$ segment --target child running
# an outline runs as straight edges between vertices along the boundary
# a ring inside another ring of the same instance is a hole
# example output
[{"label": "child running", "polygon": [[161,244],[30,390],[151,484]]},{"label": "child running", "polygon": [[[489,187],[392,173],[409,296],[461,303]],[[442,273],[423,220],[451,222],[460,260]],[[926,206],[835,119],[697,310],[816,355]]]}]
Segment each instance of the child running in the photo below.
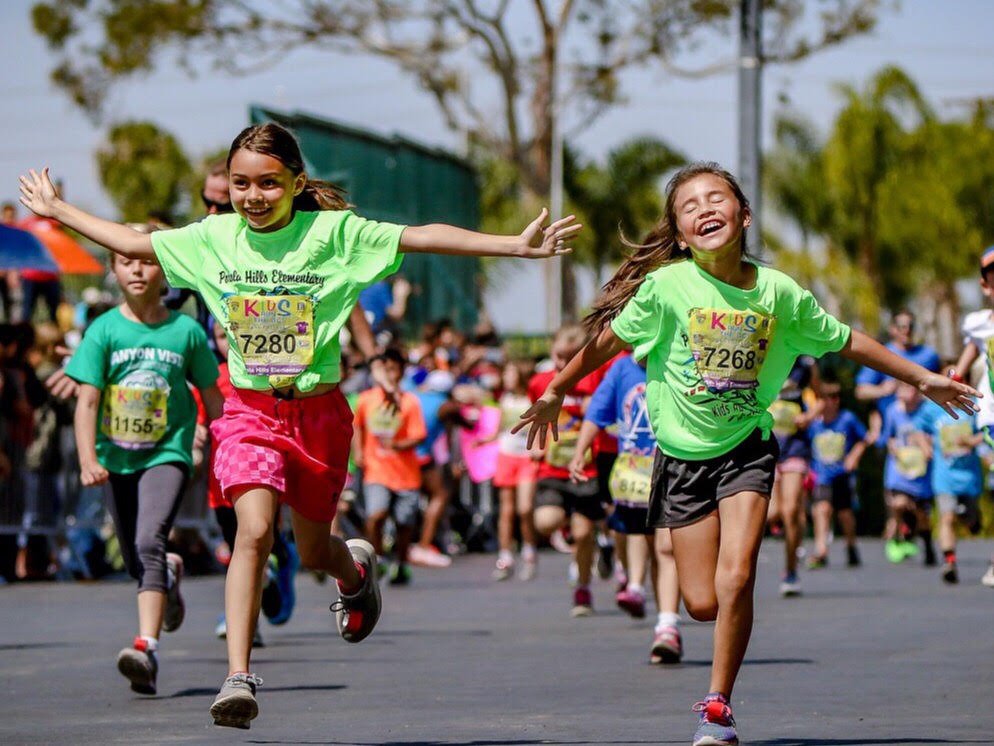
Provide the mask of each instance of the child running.
[{"label": "child running", "polygon": [[820,569],[828,565],[828,535],[832,525],[833,513],[837,517],[846,542],[848,567],[859,567],[861,562],[856,542],[856,521],[854,511],[856,506],[855,473],[867,447],[867,430],[857,416],[849,410],[841,408],[841,386],[835,379],[827,377],[821,381],[819,394],[821,414],[809,427],[812,447],[812,468],[815,479],[812,510],[815,548],[809,564],[810,569]]},{"label": "child running", "polygon": [[[184,617],[184,603],[179,591],[183,568],[178,555],[166,553],[166,542],[192,470],[196,404],[187,383],[188,377],[200,391],[210,419],[221,416],[221,396],[216,386],[218,368],[204,331],[192,318],[167,309],[162,303],[163,273],[153,257],[133,258],[111,255],[111,268],[125,298],[123,303],[94,320],[65,370],[67,375],[80,384],[75,417],[75,432],[83,486],[108,484],[108,502],[126,569],[138,582],[138,633],[132,646],[120,651],[116,664],[135,692],[152,695],[157,691],[159,633],[178,629]],[[132,232],[146,240],[149,236]]]},{"label": "child running", "polygon": [[[614,509],[609,521],[616,530],[627,537],[624,543],[627,555],[627,584],[616,595],[617,605],[637,619],[645,615],[645,583],[650,564],[658,614],[650,656],[651,663],[678,663],[682,657],[682,641],[678,626],[679,587],[669,528],[650,528],[648,508],[656,440],[652,432],[646,400],[646,374],[644,364],[626,355],[615,362],[591,398],[577,444],[577,454],[591,446],[598,432],[617,424],[618,456],[610,472],[609,483]],[[584,472],[582,458],[576,455],[570,465],[571,476],[578,482],[589,481]]]},{"label": "child running", "polygon": [[499,491],[498,543],[499,549],[493,576],[494,580],[501,581],[512,577],[515,567],[513,548],[515,516],[518,520],[521,538],[519,578],[523,580],[531,580],[535,577],[537,565],[536,532],[534,525],[534,502],[539,463],[533,452],[529,450],[525,433],[510,433],[513,427],[532,403],[528,395],[528,382],[534,366],[520,361],[508,361],[502,369],[502,394],[498,402],[501,412],[501,421],[496,472],[492,483]]},{"label": "child running", "polygon": [[657,442],[649,507],[651,525],[670,528],[682,597],[692,618],[716,621],[709,693],[693,707],[700,715],[694,746],[739,743],[729,699],[750,638],[757,560],[777,458],[776,440],[771,438],[772,418],[768,410],[798,356],[818,356],[833,351],[911,383],[950,411],[954,405],[972,415],[974,390],[898,357],[867,336],[842,324],[823,310],[812,295],[787,276],[749,260],[744,234],[752,219],[747,200],[733,176],[713,163],[696,163],[679,170],[667,187],[664,218],[656,230],[657,241],[639,246],[608,283],[587,322],[595,337],[558,373],[519,424],[542,447],[558,436],[558,420],[565,396],[580,380],[630,344],[636,359],[647,359],[647,403]]},{"label": "child running", "polygon": [[517,236],[488,235],[441,224],[409,227],[366,220],[350,211],[336,186],[307,178],[299,145],[289,131],[273,123],[247,127],[233,141],[227,160],[233,214],[213,215],[185,228],[145,235],[88,214],[59,198],[46,169],[20,176],[21,202],[37,214],[53,218],[127,259],[159,261],[171,286],[199,290],[213,315],[225,326],[231,346],[229,366],[234,392],[211,430],[217,450],[215,469],[225,494],[233,502],[239,526],[226,580],[228,674],[210,710],[216,724],[246,728],[257,715],[256,687],[262,682],[250,668],[251,643],[260,603],[261,577],[271,548],[274,517],[281,502],[290,506],[294,534],[303,565],[336,577],[340,596],[333,606],[340,635],[355,644],[373,632],[381,607],[373,548],[364,540],[343,541],[329,532],[346,475],[353,416],[337,384],[341,374],[339,334],[362,289],[398,270],[404,252],[431,252],[460,255],[543,258],[569,252],[568,242],[581,228],[570,215],[544,228],[545,210]]},{"label": "child running", "polygon": [[931,538],[930,518],[933,493],[931,474],[933,451],[931,439],[927,435],[930,431],[930,416],[922,394],[913,385],[899,384],[896,391],[896,398],[884,412],[881,436],[887,445],[887,455],[884,473],[884,490],[894,534],[885,538],[885,553],[888,560],[896,564],[919,554],[914,538],[921,535],[925,551],[924,565],[933,567],[937,562]]}]

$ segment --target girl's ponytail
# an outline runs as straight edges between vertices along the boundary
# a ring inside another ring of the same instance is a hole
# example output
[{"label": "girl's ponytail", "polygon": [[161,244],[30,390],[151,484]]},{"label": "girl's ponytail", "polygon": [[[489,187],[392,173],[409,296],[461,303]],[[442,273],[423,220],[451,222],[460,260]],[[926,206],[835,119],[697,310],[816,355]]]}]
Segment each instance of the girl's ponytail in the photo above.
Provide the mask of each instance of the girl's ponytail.
[{"label": "girl's ponytail", "polygon": [[344,190],[335,184],[324,180],[308,179],[303,191],[293,199],[293,207],[297,211],[344,210],[350,208],[344,197]]},{"label": "girl's ponytail", "polygon": [[[622,242],[634,250],[621,265],[612,278],[602,287],[602,292],[593,305],[593,310],[584,320],[584,327],[590,336],[597,335],[616,317],[636,293],[642,282],[649,273],[664,265],[691,258],[691,251],[680,247],[677,238],[675,206],[676,193],[681,185],[702,174],[710,174],[719,177],[727,183],[743,209],[748,211],[749,203],[735,177],[715,162],[696,162],[681,168],[669,181],[666,188],[664,216],[639,245],[632,243],[622,235]],[[742,256],[749,256],[743,233]]]}]

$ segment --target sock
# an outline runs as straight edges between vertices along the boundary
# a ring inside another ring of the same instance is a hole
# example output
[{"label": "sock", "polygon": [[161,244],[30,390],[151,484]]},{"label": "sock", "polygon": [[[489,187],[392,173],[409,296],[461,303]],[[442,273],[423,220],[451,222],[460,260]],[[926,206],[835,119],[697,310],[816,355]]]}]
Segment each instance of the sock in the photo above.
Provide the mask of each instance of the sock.
[{"label": "sock", "polygon": [[678,626],[680,621],[680,615],[674,612],[659,612],[657,619],[656,629],[672,626]]},{"label": "sock", "polygon": [[144,643],[144,652],[151,654],[155,654],[157,652],[158,644],[158,638],[147,636],[142,636],[140,635],[135,638],[136,648],[141,649],[138,645],[139,642]]},{"label": "sock", "polygon": [[536,557],[536,547],[531,544],[522,544],[520,553],[522,559],[529,562],[534,560]]},{"label": "sock", "polygon": [[943,552],[944,558],[944,562],[949,563],[956,563],[956,554],[955,550],[946,550]]},{"label": "sock", "polygon": [[726,696],[719,692],[710,692],[705,696],[705,701],[718,700],[725,704],[728,704],[728,700]]},{"label": "sock", "polygon": [[514,561],[513,553],[509,550],[501,549],[498,555],[498,561],[506,565],[513,565]]},{"label": "sock", "polygon": [[627,591],[634,593],[640,594],[644,596],[645,592],[644,586],[638,583],[630,582],[627,585]]},{"label": "sock", "polygon": [[363,566],[359,563],[355,563],[355,566],[360,578],[358,585],[353,588],[348,588],[344,587],[341,581],[337,581],[338,588],[343,595],[353,595],[360,590],[365,580],[366,572]]}]

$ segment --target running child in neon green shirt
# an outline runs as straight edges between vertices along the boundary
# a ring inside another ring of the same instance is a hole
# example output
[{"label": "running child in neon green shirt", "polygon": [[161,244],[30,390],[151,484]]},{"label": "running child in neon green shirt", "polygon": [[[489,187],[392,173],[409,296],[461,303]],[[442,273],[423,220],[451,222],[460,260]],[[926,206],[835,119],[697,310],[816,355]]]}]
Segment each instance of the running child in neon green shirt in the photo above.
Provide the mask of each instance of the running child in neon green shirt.
[{"label": "running child in neon green shirt", "polygon": [[247,728],[259,712],[255,692],[261,680],[250,672],[252,632],[258,616],[262,570],[271,549],[273,518],[281,501],[289,505],[302,564],[338,578],[339,599],[332,605],[342,638],[358,643],[372,632],[381,612],[375,557],[369,542],[332,537],[330,527],[346,477],[353,416],[337,385],[340,375],[339,333],[362,289],[397,270],[406,251],[460,255],[547,258],[570,251],[567,244],[581,228],[571,215],[543,228],[548,214],[545,210],[517,236],[489,235],[441,224],[412,227],[379,223],[354,215],[334,185],[308,179],[296,138],[276,123],[248,127],[233,140],[228,159],[230,197],[237,214],[212,216],[185,228],[144,236],[86,213],[60,199],[45,170],[21,176],[21,203],[40,215],[54,218],[123,257],[159,261],[171,285],[197,290],[226,331],[230,344],[229,368],[234,389],[212,431],[216,450],[215,471],[225,495],[233,501],[239,525],[225,583],[229,672],[210,710],[217,725]]},{"label": "running child in neon green shirt", "polygon": [[819,356],[832,351],[910,383],[951,413],[955,406],[972,416],[976,390],[902,359],[862,333],[848,328],[823,310],[812,295],[787,276],[749,260],[744,235],[751,221],[748,201],[733,177],[714,163],[698,163],[680,170],[668,184],[664,217],[656,230],[659,239],[636,249],[609,282],[586,323],[594,337],[553,380],[516,429],[530,426],[528,442],[545,446],[550,428],[554,439],[563,396],[584,376],[624,349],[633,348],[635,358],[647,360],[647,405],[659,448],[655,457],[649,508],[651,525],[670,528],[682,596],[689,614],[699,620],[716,620],[710,693],[693,708],[701,714],[693,744],[738,744],[729,698],[751,634],[756,565],[778,453],[769,409],[798,355]]}]

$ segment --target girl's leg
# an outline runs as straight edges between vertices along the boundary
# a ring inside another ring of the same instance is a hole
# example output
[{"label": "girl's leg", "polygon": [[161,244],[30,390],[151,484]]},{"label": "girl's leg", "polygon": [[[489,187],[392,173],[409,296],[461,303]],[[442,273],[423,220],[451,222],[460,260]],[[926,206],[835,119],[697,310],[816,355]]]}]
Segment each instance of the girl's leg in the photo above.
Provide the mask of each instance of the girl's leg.
[{"label": "girl's leg", "polygon": [[516,494],[516,506],[523,546],[533,548],[537,545],[534,510],[534,503],[537,486],[535,481],[522,481],[518,482]]},{"label": "girl's leg", "polygon": [[515,514],[515,487],[500,487],[499,492],[498,543],[500,552],[512,553],[514,520]]},{"label": "girl's leg", "polygon": [[623,568],[628,581],[644,585],[645,557],[635,556],[635,569],[632,568],[633,553],[639,555],[642,547],[634,546],[639,542],[631,541],[629,536],[619,531],[611,531],[613,538],[617,557]]},{"label": "girl's leg", "polygon": [[784,530],[785,570],[788,576],[795,574],[797,569],[797,551],[800,545],[802,526],[802,503],[803,487],[805,474],[797,472],[788,472],[777,475],[777,483]]},{"label": "girl's leg", "polygon": [[624,536],[624,549],[627,559],[627,573],[629,589],[634,585],[644,589],[650,557],[650,548],[648,542],[640,535],[626,535],[616,531],[616,537]]},{"label": "girl's leg", "polygon": [[225,583],[225,609],[227,625],[227,643],[229,663],[229,674],[250,672],[250,655],[254,631],[261,606],[262,577],[273,542],[273,526],[278,505],[278,495],[271,487],[244,485],[232,489],[231,494],[237,519],[237,532]]},{"label": "girl's leg", "polygon": [[591,579],[592,562],[596,545],[595,532],[595,523],[578,512],[574,512],[571,519],[571,531],[574,541],[574,556],[578,571],[578,587],[585,587],[589,586]]},{"label": "girl's leg", "polygon": [[338,537],[330,534],[330,522],[318,522],[305,518],[295,510],[291,510],[292,524],[298,550],[303,566],[313,570],[322,570],[338,580],[341,587],[347,589],[355,589],[360,585],[361,579],[353,558],[345,541]]},{"label": "girl's leg", "polygon": [[179,509],[188,475],[184,468],[175,464],[161,464],[146,470],[138,480],[138,505],[135,544],[142,570],[138,598],[139,619],[142,636],[158,638],[162,630],[167,598],[166,593],[169,589],[166,546],[168,536]]},{"label": "girl's leg", "polygon": [[567,517],[565,510],[561,507],[550,505],[546,505],[535,508],[534,515],[534,525],[538,534],[547,538],[564,525]]},{"label": "girl's leg", "polygon": [[753,622],[753,594],[758,554],[763,532],[767,508],[765,496],[755,492],[742,492],[719,501],[720,540],[714,584],[718,608],[714,637],[714,654],[709,692],[719,692],[729,699],[748,644]]},{"label": "girl's leg", "polygon": [[955,530],[956,516],[954,512],[946,511],[940,512],[939,525],[939,540],[940,548],[943,553],[950,552],[954,552],[956,548],[956,534]]},{"label": "girl's leg", "polygon": [[691,525],[669,529],[679,585],[679,591],[689,615],[697,621],[714,621],[718,614],[718,601],[715,589],[715,579],[719,554],[720,524],[717,510]]},{"label": "girl's leg", "polygon": [[424,512],[420,539],[419,544],[426,548],[433,544],[450,498],[445,489],[440,468],[434,465],[423,471],[423,490],[428,496],[428,503]]},{"label": "girl's leg", "polygon": [[856,525],[856,521],[854,513],[851,509],[845,509],[838,512],[837,516],[838,522],[841,528],[848,547],[855,547],[857,542]]},{"label": "girl's leg", "polygon": [[830,500],[821,500],[813,504],[812,511],[814,527],[815,549],[815,558],[825,558],[828,553],[827,538],[832,518],[832,505]]},{"label": "girl's leg", "polygon": [[674,555],[674,546],[670,529],[661,528],[656,530],[653,540],[657,569],[656,589],[658,610],[661,613],[668,613],[677,614],[680,600],[680,588],[678,580],[677,565]]}]

